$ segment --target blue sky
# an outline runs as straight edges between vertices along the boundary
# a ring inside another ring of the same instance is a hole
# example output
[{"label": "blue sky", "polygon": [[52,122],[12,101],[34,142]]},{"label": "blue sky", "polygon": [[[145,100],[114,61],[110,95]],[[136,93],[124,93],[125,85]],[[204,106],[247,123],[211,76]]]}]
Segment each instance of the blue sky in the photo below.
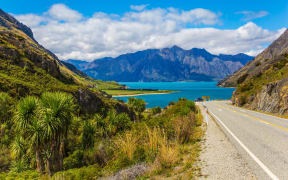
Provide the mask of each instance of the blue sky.
[{"label": "blue sky", "polygon": [[196,0],[146,0],[82,0],[45,0],[41,1],[37,0],[10,0],[1,2],[1,8],[8,12],[17,14],[34,13],[39,14],[44,12],[54,4],[61,3],[65,4],[71,8],[76,10],[87,16],[91,16],[97,11],[110,13],[122,14],[130,10],[130,5],[136,5],[149,4],[148,8],[167,8],[172,7],[187,10],[195,8],[203,8],[222,13],[223,25],[218,28],[234,28],[242,24],[241,15],[236,13],[242,11],[252,11],[256,12],[261,11],[266,11],[269,13],[266,17],[252,20],[261,26],[268,29],[275,30],[283,27],[287,27],[288,23],[288,0],[278,0],[274,1],[268,0]]},{"label": "blue sky", "polygon": [[[288,0],[282,0],[273,1],[269,0],[243,0],[239,1],[225,0],[203,0],[199,1],[193,0],[155,0],[150,1],[146,0],[93,0],[45,0],[41,1],[37,0],[11,0],[1,2],[1,9],[14,15],[17,19],[31,27],[37,40],[46,47],[54,52],[62,59],[77,59],[90,60],[106,56],[116,56],[121,54],[149,48],[160,48],[176,44],[186,49],[194,47],[205,48],[214,53],[229,53],[233,54],[243,52],[253,55],[255,55],[261,51],[281,34],[288,25]],[[226,44],[220,41],[226,41]]]}]

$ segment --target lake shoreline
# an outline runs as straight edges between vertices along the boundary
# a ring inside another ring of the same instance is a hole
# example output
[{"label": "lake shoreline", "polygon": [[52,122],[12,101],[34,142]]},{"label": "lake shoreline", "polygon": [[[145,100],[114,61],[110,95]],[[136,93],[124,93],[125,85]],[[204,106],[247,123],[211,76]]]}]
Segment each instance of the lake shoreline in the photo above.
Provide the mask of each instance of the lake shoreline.
[{"label": "lake shoreline", "polygon": [[[169,103],[178,101],[179,98],[185,98],[189,100],[196,100],[204,96],[209,96],[211,100],[218,99],[230,99],[232,95],[234,88],[221,88],[216,86],[218,82],[213,82],[156,82],[141,82],[131,83],[125,82],[124,84],[128,87],[132,89],[154,89],[157,91],[135,92],[109,92],[112,94],[112,98],[117,99],[123,100],[124,102],[128,102],[129,97],[134,97],[143,99],[147,103],[146,107],[151,108],[156,106],[160,106],[162,108],[166,107]],[[172,91],[177,93],[164,92],[166,91]]]},{"label": "lake shoreline", "polygon": [[113,95],[112,98],[115,97],[130,97],[135,96],[150,95],[154,95],[167,94],[176,93],[174,92],[168,92],[164,93],[148,93],[136,94],[122,95]]}]

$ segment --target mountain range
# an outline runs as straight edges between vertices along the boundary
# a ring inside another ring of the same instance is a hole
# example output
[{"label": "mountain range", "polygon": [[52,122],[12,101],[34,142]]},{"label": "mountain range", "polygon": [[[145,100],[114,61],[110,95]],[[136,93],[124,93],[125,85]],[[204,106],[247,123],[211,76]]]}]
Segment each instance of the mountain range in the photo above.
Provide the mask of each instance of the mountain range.
[{"label": "mountain range", "polygon": [[109,81],[135,82],[140,81],[148,82],[153,81],[203,81],[220,80],[238,70],[254,58],[242,53],[235,55],[226,55],[222,54],[218,55],[214,55],[208,52],[204,49],[194,48],[189,50],[185,50],[177,46],[170,47],[172,48],[154,49],[150,49],[121,55],[115,58],[108,57],[97,59],[92,62],[89,62],[77,60],[69,60],[67,61],[88,75],[94,78]]}]

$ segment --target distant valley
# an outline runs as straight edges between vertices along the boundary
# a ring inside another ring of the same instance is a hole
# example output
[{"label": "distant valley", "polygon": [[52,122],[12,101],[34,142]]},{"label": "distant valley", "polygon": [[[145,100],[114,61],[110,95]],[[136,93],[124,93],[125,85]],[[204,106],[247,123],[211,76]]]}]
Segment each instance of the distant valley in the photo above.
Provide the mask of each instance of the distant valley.
[{"label": "distant valley", "polygon": [[213,55],[204,49],[194,48],[190,50],[185,50],[177,46],[170,47],[172,48],[154,49],[150,49],[122,55],[115,58],[108,57],[94,60],[93,62],[89,62],[77,60],[66,60],[70,63],[93,78],[108,81],[136,82],[141,81],[145,82],[160,81],[209,81],[222,79],[230,75],[244,66],[248,62],[255,58],[242,53],[235,55],[226,55],[222,54],[218,55]]}]

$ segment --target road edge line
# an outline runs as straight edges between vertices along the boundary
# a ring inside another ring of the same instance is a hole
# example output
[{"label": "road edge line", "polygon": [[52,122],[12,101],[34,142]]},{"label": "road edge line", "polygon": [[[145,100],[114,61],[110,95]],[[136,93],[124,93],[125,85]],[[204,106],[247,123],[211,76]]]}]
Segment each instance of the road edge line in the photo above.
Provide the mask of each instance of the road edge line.
[{"label": "road edge line", "polygon": [[272,173],[270,169],[265,165],[250,151],[236,136],[220,119],[220,118],[217,117],[213,112],[209,111],[212,116],[217,119],[217,120],[225,129],[240,145],[250,156],[266,173],[271,179],[275,180],[279,180],[279,179],[276,175]]}]

